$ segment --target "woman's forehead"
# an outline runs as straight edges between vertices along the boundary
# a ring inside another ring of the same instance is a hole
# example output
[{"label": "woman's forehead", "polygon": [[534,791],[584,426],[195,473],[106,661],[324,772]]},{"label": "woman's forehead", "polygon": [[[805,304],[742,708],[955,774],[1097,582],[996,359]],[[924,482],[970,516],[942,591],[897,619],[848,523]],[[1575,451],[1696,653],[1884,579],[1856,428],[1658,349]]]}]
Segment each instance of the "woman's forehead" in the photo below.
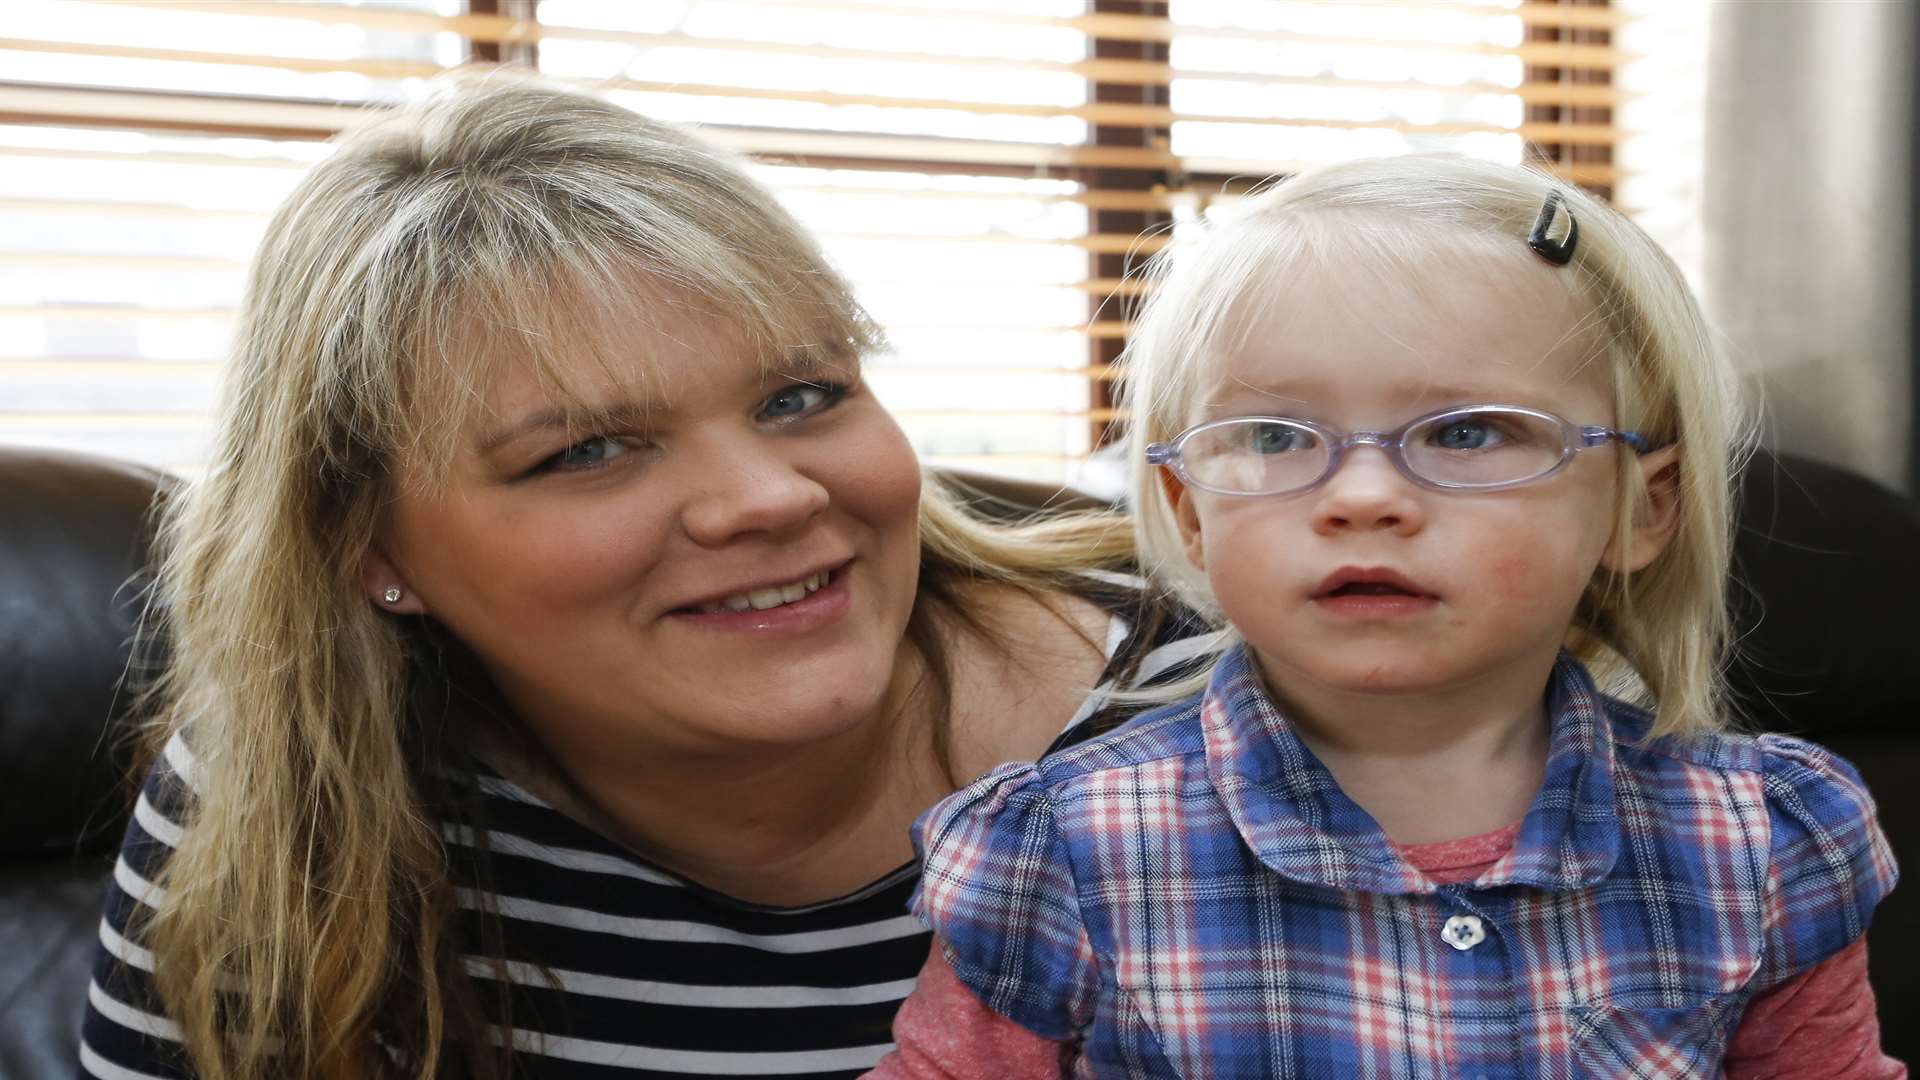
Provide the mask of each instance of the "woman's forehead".
[{"label": "woman's forehead", "polygon": [[764,360],[740,320],[690,295],[637,290],[627,296],[574,298],[556,305],[550,316],[537,326],[488,324],[472,344],[482,396],[490,409],[514,408],[553,398],[593,400],[617,393],[650,396],[669,389],[693,357],[715,364],[758,366]]},{"label": "woman's forehead", "polygon": [[398,438],[390,450],[399,466],[437,485],[480,433],[494,431],[518,412],[558,409],[589,417],[613,407],[645,416],[664,406],[690,378],[711,376],[717,365],[745,380],[812,365],[855,366],[876,335],[853,300],[832,288],[795,289],[769,281],[723,279],[677,271],[641,254],[595,258],[589,253],[573,261],[493,267],[464,282],[449,283],[414,311],[389,405],[382,408]]},{"label": "woman's forehead", "polygon": [[673,364],[664,361],[674,340],[687,341],[714,362],[758,366],[741,347],[748,335],[725,319],[682,313],[683,307],[636,290],[624,303],[561,293],[492,303],[469,298],[445,335],[417,353],[402,397],[408,437],[397,452],[406,471],[436,481],[444,479],[451,464],[539,411],[582,416],[618,405],[646,410],[674,375]]},{"label": "woman's forehead", "polygon": [[689,292],[638,288],[631,295],[555,305],[554,317],[539,326],[507,325],[481,320],[461,350],[472,366],[464,388],[469,404],[459,425],[465,445],[480,447],[531,421],[618,415],[630,421],[670,415],[685,397],[701,387],[728,387],[751,393],[778,374],[805,377],[833,368],[839,378],[854,361],[843,349],[839,356],[803,340],[783,346],[766,342],[739,314]]},{"label": "woman's forehead", "polygon": [[459,348],[472,362],[479,381],[508,384],[529,371],[558,386],[590,386],[609,377],[630,378],[638,363],[660,352],[662,343],[693,338],[708,346],[745,335],[744,319],[718,301],[637,270],[613,271],[589,278],[578,269],[556,267],[546,274],[526,275],[527,280],[468,290],[454,334]]}]

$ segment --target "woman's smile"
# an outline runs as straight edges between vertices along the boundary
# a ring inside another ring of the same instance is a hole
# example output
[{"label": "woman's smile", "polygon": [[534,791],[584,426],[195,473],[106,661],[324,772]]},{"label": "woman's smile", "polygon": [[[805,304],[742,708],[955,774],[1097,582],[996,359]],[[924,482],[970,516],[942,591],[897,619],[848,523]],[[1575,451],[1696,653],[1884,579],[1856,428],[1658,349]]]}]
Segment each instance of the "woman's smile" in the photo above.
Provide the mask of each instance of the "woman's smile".
[{"label": "woman's smile", "polygon": [[667,617],[700,630],[771,635],[799,635],[837,623],[851,608],[850,563],[798,580],[734,593],[719,601],[671,611]]}]

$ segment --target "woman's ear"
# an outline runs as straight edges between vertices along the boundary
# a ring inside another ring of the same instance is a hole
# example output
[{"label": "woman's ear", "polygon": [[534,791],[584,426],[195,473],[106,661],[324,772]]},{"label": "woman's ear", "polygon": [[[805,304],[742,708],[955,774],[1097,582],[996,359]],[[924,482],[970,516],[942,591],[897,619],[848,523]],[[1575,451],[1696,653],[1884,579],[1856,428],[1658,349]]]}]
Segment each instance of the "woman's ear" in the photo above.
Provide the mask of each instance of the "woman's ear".
[{"label": "woman's ear", "polygon": [[1193,567],[1204,572],[1206,568],[1204,535],[1194,503],[1193,494],[1171,469],[1159,469],[1164,493],[1182,536],[1185,554]]},{"label": "woman's ear", "polygon": [[1639,571],[1654,561],[1672,539],[1679,525],[1681,488],[1679,447],[1676,443],[1638,456],[1638,464],[1642,474],[1644,495],[1624,539],[1618,536],[1609,544],[1600,561],[1602,567],[1618,574],[1627,574]]},{"label": "woman's ear", "polygon": [[370,600],[379,609],[399,614],[425,615],[429,612],[424,600],[412,589],[406,577],[379,546],[375,544],[363,557],[361,569],[361,581],[363,589]]}]

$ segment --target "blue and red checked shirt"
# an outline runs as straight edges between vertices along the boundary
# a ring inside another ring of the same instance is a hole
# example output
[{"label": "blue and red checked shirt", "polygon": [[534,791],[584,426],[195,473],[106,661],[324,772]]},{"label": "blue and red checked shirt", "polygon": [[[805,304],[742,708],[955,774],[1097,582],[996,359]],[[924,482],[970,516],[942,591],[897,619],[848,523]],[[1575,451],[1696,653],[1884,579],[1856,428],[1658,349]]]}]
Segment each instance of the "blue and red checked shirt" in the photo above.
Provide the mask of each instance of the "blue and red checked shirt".
[{"label": "blue and red checked shirt", "polygon": [[1897,875],[1871,801],[1851,766],[1803,740],[1726,734],[1646,742],[1649,715],[1598,693],[1581,665],[1563,655],[1546,691],[1552,734],[1545,780],[1509,853],[1471,884],[1438,885],[1414,870],[1289,728],[1242,650],[1223,657],[1206,692],[1035,764],[1003,766],[932,809],[914,828],[926,864],[913,908],[943,938],[954,973],[992,1008],[1042,1036],[1082,1043],[1075,1076],[1284,1077],[1711,1077],[1751,995],[1787,981],[1856,940]]}]

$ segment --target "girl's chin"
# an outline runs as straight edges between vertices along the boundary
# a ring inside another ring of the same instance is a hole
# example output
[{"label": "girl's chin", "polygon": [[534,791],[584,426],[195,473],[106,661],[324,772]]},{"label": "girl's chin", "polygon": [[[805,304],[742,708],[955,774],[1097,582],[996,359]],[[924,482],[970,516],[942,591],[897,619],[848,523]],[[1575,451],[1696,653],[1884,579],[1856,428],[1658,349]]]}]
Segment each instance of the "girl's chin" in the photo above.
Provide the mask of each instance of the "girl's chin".
[{"label": "girl's chin", "polygon": [[1390,658],[1384,664],[1376,655],[1356,664],[1349,656],[1329,658],[1287,656],[1284,652],[1271,654],[1255,646],[1264,679],[1277,696],[1285,697],[1285,688],[1296,683],[1342,693],[1400,695],[1440,690],[1452,682],[1454,673],[1440,670],[1439,666],[1410,659],[1396,661]]}]

